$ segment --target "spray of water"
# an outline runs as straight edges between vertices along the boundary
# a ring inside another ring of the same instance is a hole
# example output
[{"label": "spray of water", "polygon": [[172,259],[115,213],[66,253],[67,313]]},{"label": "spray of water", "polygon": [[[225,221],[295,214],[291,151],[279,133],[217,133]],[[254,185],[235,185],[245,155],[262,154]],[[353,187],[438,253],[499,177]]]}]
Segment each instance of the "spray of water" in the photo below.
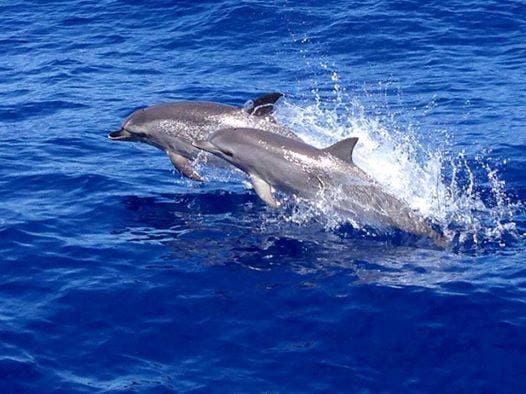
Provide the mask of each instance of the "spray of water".
[{"label": "spray of water", "polygon": [[[493,242],[502,248],[507,240],[517,238],[514,215],[521,207],[511,202],[505,191],[505,185],[494,168],[482,156],[469,160],[463,152],[450,153],[446,144],[432,147],[416,134],[411,126],[402,127],[392,121],[392,114],[387,114],[389,118],[368,114],[364,105],[345,91],[336,72],[331,72],[331,78],[333,86],[332,99],[322,99],[317,91],[313,90],[314,101],[311,97],[306,100],[285,100],[276,113],[277,120],[293,129],[307,142],[318,147],[323,147],[350,136],[358,137],[359,141],[354,153],[354,162],[369,174],[389,192],[403,200],[412,208],[437,225],[446,236],[460,246],[471,247]],[[316,204],[304,205],[293,201],[284,220],[300,223],[323,216],[329,229],[342,223],[328,207],[327,199],[320,199]]]}]

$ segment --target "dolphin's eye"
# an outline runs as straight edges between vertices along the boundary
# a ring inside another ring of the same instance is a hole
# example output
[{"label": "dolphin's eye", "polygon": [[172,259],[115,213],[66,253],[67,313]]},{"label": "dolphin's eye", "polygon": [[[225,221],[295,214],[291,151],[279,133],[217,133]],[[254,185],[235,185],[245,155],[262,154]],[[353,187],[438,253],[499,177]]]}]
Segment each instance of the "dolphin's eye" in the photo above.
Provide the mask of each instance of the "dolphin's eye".
[{"label": "dolphin's eye", "polygon": [[226,156],[233,157],[233,153],[231,151],[225,150],[223,152]]}]

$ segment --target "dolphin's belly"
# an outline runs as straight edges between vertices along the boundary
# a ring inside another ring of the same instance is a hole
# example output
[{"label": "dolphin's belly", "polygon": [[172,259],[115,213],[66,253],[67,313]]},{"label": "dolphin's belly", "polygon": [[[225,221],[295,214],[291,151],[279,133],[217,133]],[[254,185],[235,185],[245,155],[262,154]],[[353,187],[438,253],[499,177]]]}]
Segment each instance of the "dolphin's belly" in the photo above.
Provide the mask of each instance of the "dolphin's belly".
[{"label": "dolphin's belly", "polygon": [[264,179],[269,179],[271,184],[276,190],[302,198],[311,200],[317,197],[323,188],[323,182],[320,176],[315,172],[311,172],[302,168],[289,167],[283,166],[282,168],[276,169],[275,168],[264,171]]}]

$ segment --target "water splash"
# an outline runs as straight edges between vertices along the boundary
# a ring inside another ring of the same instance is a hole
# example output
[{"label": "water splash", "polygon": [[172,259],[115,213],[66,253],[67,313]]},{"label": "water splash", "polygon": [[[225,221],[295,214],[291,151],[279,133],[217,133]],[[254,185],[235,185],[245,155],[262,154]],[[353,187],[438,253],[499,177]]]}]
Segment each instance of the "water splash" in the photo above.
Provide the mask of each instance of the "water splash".
[{"label": "water splash", "polygon": [[[276,116],[280,122],[295,130],[307,142],[318,147],[324,147],[343,138],[354,136],[360,138],[354,153],[355,163],[378,181],[387,191],[408,203],[411,207],[440,227],[446,236],[460,249],[472,249],[490,243],[503,248],[508,241],[518,238],[514,217],[522,207],[517,203],[513,203],[506,192],[504,181],[500,179],[497,169],[498,163],[491,164],[486,157],[467,158],[464,152],[449,151],[447,141],[450,137],[443,131],[442,144],[431,144],[415,132],[413,124],[402,125],[396,121],[396,116],[389,109],[382,115],[375,114],[371,115],[360,101],[345,90],[337,72],[332,71],[329,76],[333,85],[331,100],[323,99],[317,88],[312,90],[313,96],[304,100],[293,101],[289,99],[285,100],[278,109]],[[324,216],[327,229],[342,223],[327,208],[327,200],[321,199],[316,204],[300,208],[296,205],[287,211],[286,220],[299,223]]]}]

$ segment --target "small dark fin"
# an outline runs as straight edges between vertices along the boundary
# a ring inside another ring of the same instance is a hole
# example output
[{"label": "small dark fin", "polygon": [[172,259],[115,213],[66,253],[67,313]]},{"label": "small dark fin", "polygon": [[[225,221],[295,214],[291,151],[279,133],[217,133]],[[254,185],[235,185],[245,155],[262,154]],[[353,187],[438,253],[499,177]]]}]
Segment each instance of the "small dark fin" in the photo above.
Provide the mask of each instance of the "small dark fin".
[{"label": "small dark fin", "polygon": [[323,151],[329,153],[334,156],[346,162],[353,163],[352,156],[353,150],[358,140],[358,137],[352,137],[340,141],[328,147],[323,149]]},{"label": "small dark fin", "polygon": [[255,116],[264,116],[268,115],[273,112],[274,108],[274,104],[284,95],[281,93],[276,92],[272,93],[268,93],[257,98],[256,99],[247,101],[244,106],[244,110],[249,114]]}]

